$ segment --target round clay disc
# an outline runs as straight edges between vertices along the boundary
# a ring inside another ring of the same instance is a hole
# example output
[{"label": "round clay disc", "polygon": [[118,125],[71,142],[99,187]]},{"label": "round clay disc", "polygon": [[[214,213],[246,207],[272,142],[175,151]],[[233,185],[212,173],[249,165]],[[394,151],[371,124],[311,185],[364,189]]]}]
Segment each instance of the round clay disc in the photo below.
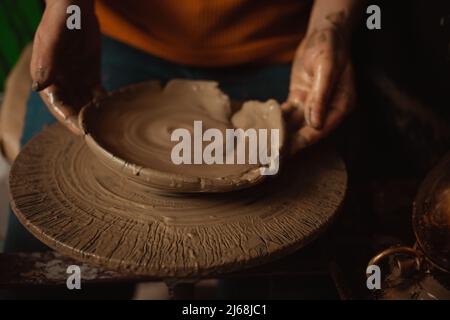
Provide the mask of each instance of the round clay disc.
[{"label": "round clay disc", "polygon": [[[134,180],[161,192],[226,192],[249,187],[261,182],[266,178],[260,171],[268,166],[256,161],[252,164],[248,159],[250,146],[246,145],[246,162],[237,164],[236,148],[227,148],[225,142],[227,130],[237,128],[246,130],[251,129],[279,130],[279,150],[283,144],[284,124],[280,106],[274,99],[266,102],[247,101],[238,112],[232,114],[231,101],[219,88],[217,82],[175,79],[170,81],[163,87],[156,81],[134,84],[109,93],[91,102],[80,113],[80,125],[83,130],[87,144],[98,158],[108,167]],[[221,149],[219,158],[222,163],[205,164],[203,156],[209,144],[215,144],[217,138],[210,137],[207,141],[203,141],[203,134],[214,129],[222,138]],[[182,139],[183,145],[186,140],[190,150],[175,151]],[[180,136],[173,136],[173,132],[186,131],[191,139],[185,139]],[[181,154],[186,162],[178,163],[173,159],[173,154]],[[261,154],[257,140],[257,145],[251,147],[255,154]],[[226,164],[228,149],[234,160]]]},{"label": "round clay disc", "polygon": [[319,235],[331,222],[344,198],[347,180],[345,166],[336,153],[323,146],[305,151],[286,165],[281,174],[252,188],[221,194],[198,194],[173,196],[156,194],[150,189],[105,167],[92,153],[82,138],[74,136],[58,123],[49,127],[30,141],[23,149],[12,166],[10,180],[11,205],[18,218],[32,234],[52,248],[71,257],[106,268],[160,277],[184,277],[217,274],[264,263],[300,248]]}]

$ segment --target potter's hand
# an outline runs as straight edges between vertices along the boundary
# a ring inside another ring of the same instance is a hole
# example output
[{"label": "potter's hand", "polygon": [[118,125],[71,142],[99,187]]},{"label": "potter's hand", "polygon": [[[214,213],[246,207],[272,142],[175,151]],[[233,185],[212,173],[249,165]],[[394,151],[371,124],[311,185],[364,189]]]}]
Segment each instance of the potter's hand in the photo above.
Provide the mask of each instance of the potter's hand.
[{"label": "potter's hand", "polygon": [[333,29],[315,30],[302,42],[297,51],[293,65],[288,100],[283,106],[287,120],[294,132],[291,142],[292,150],[294,152],[318,141],[338,126],[344,117],[354,107],[354,87],[352,71],[352,67],[346,45],[340,35]]},{"label": "potter's hand", "polygon": [[[33,82],[32,89],[40,92],[41,97],[53,115],[74,133],[80,134],[77,117],[79,109],[101,91],[100,80],[100,34],[97,20],[94,13],[93,1],[87,0],[70,1],[66,0],[47,0],[44,13],[35,35],[30,69]],[[81,30],[69,30],[66,25],[66,21],[69,16],[66,12],[70,4],[77,4],[81,9]]]},{"label": "potter's hand", "polygon": [[335,129],[354,106],[355,102],[355,93],[352,64],[349,51],[352,28],[360,15],[363,1],[357,0],[315,0],[306,36],[298,48],[293,62],[288,100],[283,105],[287,121],[294,133],[291,137],[292,152],[297,151],[316,142]]}]

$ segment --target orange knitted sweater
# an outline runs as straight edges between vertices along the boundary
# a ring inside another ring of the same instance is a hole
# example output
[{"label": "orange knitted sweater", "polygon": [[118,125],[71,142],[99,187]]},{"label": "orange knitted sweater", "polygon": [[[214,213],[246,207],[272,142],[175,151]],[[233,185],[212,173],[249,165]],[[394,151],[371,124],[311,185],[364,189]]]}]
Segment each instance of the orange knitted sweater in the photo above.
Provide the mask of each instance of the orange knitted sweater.
[{"label": "orange knitted sweater", "polygon": [[184,64],[199,66],[226,66],[247,63],[261,63],[288,62],[292,60],[296,48],[305,33],[311,2],[307,0],[96,0],[96,9],[102,32],[111,37],[165,59]]}]

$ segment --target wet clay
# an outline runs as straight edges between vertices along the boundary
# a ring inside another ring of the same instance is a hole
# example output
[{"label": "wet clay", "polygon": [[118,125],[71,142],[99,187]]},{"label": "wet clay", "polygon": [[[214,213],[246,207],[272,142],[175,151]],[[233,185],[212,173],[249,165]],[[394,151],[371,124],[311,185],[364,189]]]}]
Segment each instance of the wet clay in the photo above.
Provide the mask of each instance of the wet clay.
[{"label": "wet clay", "polygon": [[[284,126],[280,107],[276,101],[270,100],[266,102],[250,101],[245,103],[239,112],[232,115],[230,100],[218,87],[218,83],[206,81],[172,80],[163,88],[156,82],[151,82],[133,85],[107,95],[84,108],[80,115],[82,128],[86,135],[87,143],[102,162],[111,168],[155,189],[172,192],[220,192],[234,190],[254,185],[264,180],[259,169],[266,164],[174,164],[171,158],[172,149],[179,141],[171,141],[171,135],[174,130],[181,128],[187,129],[194,138],[194,121],[202,121],[203,132],[210,128],[221,130],[225,141],[225,130],[230,128],[279,129],[280,135],[279,144],[281,148],[284,138]],[[206,147],[209,142],[203,142],[202,149]],[[272,154],[268,145],[268,154]]]},{"label": "wet clay", "polygon": [[344,164],[335,152],[323,145],[305,151],[285,164],[286,168],[277,176],[253,187],[229,193],[165,195],[152,192],[148,187],[103,165],[86,145],[83,139],[72,134],[60,124],[54,124],[33,138],[22,150],[11,169],[10,182],[11,206],[19,219],[31,233],[52,248],[71,257],[110,269],[162,277],[183,277],[209,275],[236,270],[268,262],[298,249],[317,237],[332,221],[345,196],[347,177]]}]

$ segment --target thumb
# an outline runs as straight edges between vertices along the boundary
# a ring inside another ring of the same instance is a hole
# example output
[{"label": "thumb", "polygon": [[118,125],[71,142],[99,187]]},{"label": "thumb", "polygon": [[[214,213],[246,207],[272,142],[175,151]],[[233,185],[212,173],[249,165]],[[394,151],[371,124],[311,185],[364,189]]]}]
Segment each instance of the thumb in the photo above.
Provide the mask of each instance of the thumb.
[{"label": "thumb", "polygon": [[56,41],[54,41],[48,37],[43,37],[45,38],[39,36],[39,29],[36,34],[35,38],[30,66],[30,73],[32,80],[32,91],[41,91],[49,86],[55,82],[55,69],[56,61],[55,63],[56,51]]}]

